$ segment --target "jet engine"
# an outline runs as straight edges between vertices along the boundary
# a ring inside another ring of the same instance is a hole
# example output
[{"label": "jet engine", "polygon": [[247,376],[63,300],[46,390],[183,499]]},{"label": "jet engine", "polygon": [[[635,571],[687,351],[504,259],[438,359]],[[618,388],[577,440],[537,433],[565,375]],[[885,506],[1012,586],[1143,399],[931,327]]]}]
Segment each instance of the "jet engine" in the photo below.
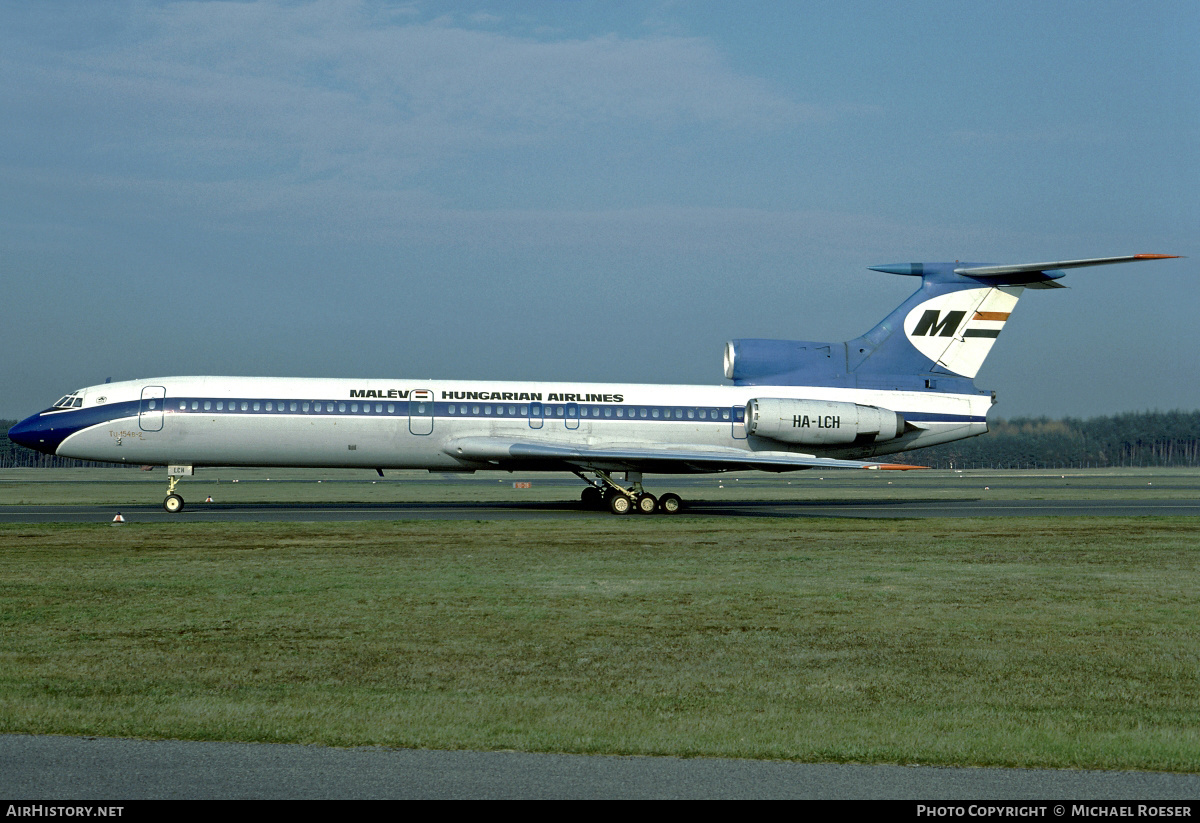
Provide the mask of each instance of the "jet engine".
[{"label": "jet engine", "polygon": [[787,443],[821,446],[880,442],[895,439],[905,431],[906,423],[901,414],[886,409],[846,402],[765,398],[757,398],[749,401],[746,406],[745,423],[747,433]]}]

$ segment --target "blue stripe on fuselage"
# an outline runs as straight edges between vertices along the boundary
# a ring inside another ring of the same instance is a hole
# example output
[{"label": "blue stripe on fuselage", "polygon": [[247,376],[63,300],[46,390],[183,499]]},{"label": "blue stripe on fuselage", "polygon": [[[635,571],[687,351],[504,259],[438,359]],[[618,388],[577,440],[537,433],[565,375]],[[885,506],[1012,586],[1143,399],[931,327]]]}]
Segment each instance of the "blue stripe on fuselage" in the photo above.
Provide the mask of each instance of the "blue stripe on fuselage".
[{"label": "blue stripe on fuselage", "polygon": [[[168,399],[162,411],[169,418],[177,414],[234,416],[289,415],[372,418],[407,418],[409,401],[404,400],[390,404],[369,401],[371,405],[393,406],[394,411],[367,412],[350,410],[359,403],[343,399],[309,401],[256,398],[222,398],[177,397]],[[742,422],[741,407],[689,406],[542,403],[543,412],[540,419],[585,422],[607,422],[716,424],[727,425],[731,422]],[[8,431],[9,439],[25,447],[53,455],[65,439],[82,430],[118,419],[136,418],[139,413],[139,401],[132,401],[70,410],[48,409],[19,422]],[[516,404],[517,414],[509,414],[503,403],[476,402],[468,404],[434,402],[434,417],[446,420],[465,419],[469,420],[526,419],[529,415],[520,411],[529,404]],[[984,423],[985,416],[910,411],[900,413],[906,421],[914,423]],[[601,414],[563,414],[568,405],[594,409]],[[226,408],[222,410],[201,408],[207,402],[214,405],[220,401]],[[483,409],[495,406],[495,413],[484,413]],[[268,411],[264,406],[269,402],[278,407]],[[621,409],[624,416],[618,417],[614,409]],[[239,408],[244,401],[249,407],[244,411]],[[289,410],[292,403],[299,405],[296,411]],[[449,405],[456,406],[455,413],[449,413]],[[661,416],[653,417],[653,410],[659,410]],[[720,415],[735,414],[735,420]],[[252,408],[255,403],[261,404],[259,409]],[[676,416],[676,409],[686,416]],[[192,410],[193,402],[201,407]],[[705,419],[697,416],[705,411]],[[285,402],[289,409],[281,408]]]}]

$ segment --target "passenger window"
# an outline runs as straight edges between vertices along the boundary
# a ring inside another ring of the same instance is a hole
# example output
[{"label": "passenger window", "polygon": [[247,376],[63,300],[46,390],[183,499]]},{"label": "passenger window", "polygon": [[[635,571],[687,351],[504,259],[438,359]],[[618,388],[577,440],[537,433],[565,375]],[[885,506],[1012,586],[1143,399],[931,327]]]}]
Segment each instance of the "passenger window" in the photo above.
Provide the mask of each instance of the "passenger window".
[{"label": "passenger window", "polygon": [[179,409],[182,410],[186,410],[187,405],[185,401],[181,401],[179,405]]},{"label": "passenger window", "polygon": [[197,401],[192,401],[191,406],[191,410],[198,410],[199,408],[199,402]]},{"label": "passenger window", "polygon": [[611,407],[606,407],[604,410],[604,416],[607,417],[611,417],[612,415],[612,411]]},{"label": "passenger window", "polygon": [[387,406],[387,410],[389,414],[393,414],[395,410],[395,408],[394,404],[388,404]]},{"label": "passenger window", "polygon": [[152,399],[148,401],[148,409],[155,409],[156,407],[156,401]]},{"label": "passenger window", "polygon": [[492,409],[493,408],[489,405],[485,405],[484,408],[484,414],[487,415],[491,415]]},{"label": "passenger window", "polygon": [[656,408],[652,410],[652,417],[656,419],[659,418],[660,413],[658,408]]},{"label": "passenger window", "polygon": [[357,412],[358,410],[358,405],[357,403],[353,403],[352,405],[351,403],[351,412]]},{"label": "passenger window", "polygon": [[383,408],[382,404],[375,404],[375,412],[378,413],[382,413],[382,408]]},{"label": "passenger window", "polygon": [[207,411],[211,409],[211,401],[204,401],[204,410],[206,410]]},{"label": "passenger window", "polygon": [[344,403],[338,403],[338,412],[345,412],[346,410],[346,404]]},{"label": "passenger window", "polygon": [[302,403],[302,411],[306,413],[310,411],[310,403],[306,401]]},{"label": "passenger window", "polygon": [[224,406],[223,401],[217,401],[216,405],[216,409],[219,411],[223,410]]}]

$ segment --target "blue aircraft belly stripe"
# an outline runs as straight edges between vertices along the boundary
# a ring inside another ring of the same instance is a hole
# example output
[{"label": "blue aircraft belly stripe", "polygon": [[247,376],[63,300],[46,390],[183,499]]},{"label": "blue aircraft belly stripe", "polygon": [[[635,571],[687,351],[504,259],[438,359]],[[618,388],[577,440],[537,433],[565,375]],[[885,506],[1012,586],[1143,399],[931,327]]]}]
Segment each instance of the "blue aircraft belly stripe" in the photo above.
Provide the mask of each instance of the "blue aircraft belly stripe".
[{"label": "blue aircraft belly stripe", "polygon": [[128,402],[63,411],[49,409],[20,422],[9,430],[9,439],[21,445],[54,454],[64,440],[82,430],[120,419],[134,418],[138,415],[139,401]]}]

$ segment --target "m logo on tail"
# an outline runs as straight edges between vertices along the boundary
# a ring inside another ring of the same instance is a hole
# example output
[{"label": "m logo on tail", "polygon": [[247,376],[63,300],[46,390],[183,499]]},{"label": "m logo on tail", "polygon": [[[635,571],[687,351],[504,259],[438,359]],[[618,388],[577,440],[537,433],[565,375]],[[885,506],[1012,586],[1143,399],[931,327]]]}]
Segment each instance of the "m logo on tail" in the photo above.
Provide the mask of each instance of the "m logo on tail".
[{"label": "m logo on tail", "polygon": [[1020,286],[963,289],[934,297],[919,304],[908,313],[904,325],[908,340],[918,351],[942,369],[957,375],[973,378],[979,370],[1023,290]]},{"label": "m logo on tail", "polygon": [[937,309],[927,309],[911,333],[912,336],[930,336],[939,335],[943,337],[952,337],[966,314],[966,311],[949,311],[945,319],[939,321],[940,313]]}]

